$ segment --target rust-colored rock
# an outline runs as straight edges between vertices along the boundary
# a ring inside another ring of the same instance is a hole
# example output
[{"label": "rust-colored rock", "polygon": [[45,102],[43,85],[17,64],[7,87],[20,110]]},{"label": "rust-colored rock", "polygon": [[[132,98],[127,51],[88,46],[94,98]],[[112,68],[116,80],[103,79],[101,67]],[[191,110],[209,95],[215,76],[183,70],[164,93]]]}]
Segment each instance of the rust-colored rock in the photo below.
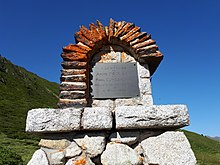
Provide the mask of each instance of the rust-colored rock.
[{"label": "rust-colored rock", "polygon": [[97,29],[99,33],[102,37],[101,36],[102,40],[106,40],[107,38],[105,31],[105,29],[103,25],[102,25],[100,21],[97,20],[97,28],[99,29]]},{"label": "rust-colored rock", "polygon": [[135,46],[131,46],[135,49],[136,49],[140,48],[151,45],[156,43],[154,40],[150,39],[149,40],[142,42],[139,43],[134,45]]},{"label": "rust-colored rock", "polygon": [[86,73],[86,69],[62,69],[61,71],[61,75],[64,76],[76,75],[85,74]]},{"label": "rust-colored rock", "polygon": [[131,41],[136,39],[140,34],[142,32],[137,31],[139,32],[137,32],[133,34],[129,37],[124,40],[127,42],[131,42]]},{"label": "rust-colored rock", "polygon": [[93,39],[95,43],[101,40],[102,38],[103,37],[99,34],[98,29],[92,22],[90,25],[90,29]]},{"label": "rust-colored rock", "polygon": [[63,51],[66,52],[72,52],[85,53],[85,54],[90,50],[92,49],[88,49],[88,48],[81,45],[75,44],[77,45],[70,44],[68,45],[64,47],[63,46]]},{"label": "rust-colored rock", "polygon": [[129,37],[133,34],[140,30],[140,27],[135,26],[134,28],[130,29],[128,33],[124,35],[119,39],[124,40]]},{"label": "rust-colored rock", "polygon": [[149,45],[151,46],[147,46],[137,49],[136,48],[136,53],[141,53],[139,54],[147,53],[145,54],[155,52],[158,50],[158,46],[156,45]]},{"label": "rust-colored rock", "polygon": [[65,61],[86,61],[87,59],[87,54],[85,54],[78,52],[71,52],[69,53],[62,53],[61,56]]},{"label": "rust-colored rock", "polygon": [[108,37],[109,41],[114,34],[114,25],[115,23],[113,19],[110,19],[109,28],[108,27],[109,31],[109,35],[108,33],[109,39]]},{"label": "rust-colored rock", "polygon": [[143,42],[151,38],[151,35],[147,35],[147,34],[148,33],[144,32],[142,33],[138,36],[136,40],[133,41],[129,44],[132,46],[139,43]]},{"label": "rust-colored rock", "polygon": [[143,59],[151,57],[151,58],[154,57],[161,57],[164,55],[159,51],[157,51],[153,53],[140,55],[140,56],[138,57]]},{"label": "rust-colored rock", "polygon": [[[117,37],[118,37],[118,35],[122,32],[122,28],[127,24],[125,23],[127,22],[123,21],[118,24],[118,28],[115,33],[114,36]],[[120,33],[119,34],[119,32],[120,32]]]},{"label": "rust-colored rock", "polygon": [[87,63],[87,62],[72,61],[71,62],[69,61],[63,61],[61,64],[64,69],[80,69],[80,68],[84,69],[86,67]]},{"label": "rust-colored rock", "polygon": [[85,37],[81,31],[77,32],[76,32],[74,36],[76,41],[77,42],[81,42],[91,48],[94,47],[95,44],[91,41]]},{"label": "rust-colored rock", "polygon": [[77,160],[76,161],[74,165],[86,165],[86,159],[84,157],[83,159]]},{"label": "rust-colored rock", "polygon": [[94,43],[98,40],[95,38],[94,37],[90,30],[85,27],[86,26],[81,26],[80,30],[82,33],[86,38]]}]

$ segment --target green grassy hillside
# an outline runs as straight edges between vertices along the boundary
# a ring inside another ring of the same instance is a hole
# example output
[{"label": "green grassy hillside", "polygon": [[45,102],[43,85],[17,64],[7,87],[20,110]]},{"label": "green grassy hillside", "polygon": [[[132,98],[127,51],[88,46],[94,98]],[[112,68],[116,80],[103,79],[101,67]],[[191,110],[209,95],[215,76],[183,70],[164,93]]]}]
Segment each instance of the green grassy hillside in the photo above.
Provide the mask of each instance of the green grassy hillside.
[{"label": "green grassy hillside", "polygon": [[[33,136],[28,135],[24,132],[25,128],[25,124],[26,116],[28,110],[33,108],[48,107],[55,107],[58,100],[58,84],[47,81],[28,71],[23,68],[14,65],[6,59],[0,56],[0,122],[0,158],[6,156],[1,154],[1,146],[8,150],[12,151],[22,157],[24,164],[27,164],[35,150],[37,150],[38,138]],[[189,140],[193,150],[196,156],[199,165],[220,165],[220,142],[211,139],[201,135],[191,132],[183,130]]]},{"label": "green grassy hillside", "polygon": [[14,65],[9,61],[1,56],[0,57],[0,122],[0,131],[8,136],[12,137],[21,138],[26,135],[24,133],[25,127],[25,123],[27,111],[30,109],[44,107],[55,107],[58,99],[58,84],[50,82],[28,71],[21,67]]},{"label": "green grassy hillside", "polygon": [[202,165],[220,165],[220,142],[211,139],[202,135],[197,134],[192,132],[186,131],[184,131],[184,132],[188,139],[195,154],[199,164]]}]

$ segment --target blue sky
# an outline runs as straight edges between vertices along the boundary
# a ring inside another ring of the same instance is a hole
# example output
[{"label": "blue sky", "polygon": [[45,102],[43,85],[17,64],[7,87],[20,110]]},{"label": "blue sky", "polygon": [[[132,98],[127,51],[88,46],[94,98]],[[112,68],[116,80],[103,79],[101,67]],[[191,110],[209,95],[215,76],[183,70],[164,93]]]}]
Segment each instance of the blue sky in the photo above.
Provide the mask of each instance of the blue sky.
[{"label": "blue sky", "polygon": [[151,34],[153,39],[157,41],[159,48],[164,55],[164,59],[153,76],[152,81],[153,95],[155,104],[177,104],[182,103],[188,105],[191,121],[191,125],[185,129],[196,132],[201,134],[213,136],[220,136],[220,71],[219,67],[220,59],[220,0],[204,1],[206,0],[165,0],[141,0],[143,1],[113,0],[106,1],[96,0],[91,1],[55,0],[25,0],[21,1],[13,0],[0,0],[0,54],[10,60],[17,65],[21,66],[32,72],[51,81],[59,82],[61,57],[62,47],[70,43],[74,43],[74,39],[73,34],[78,31],[80,25],[84,25],[88,27],[89,23],[94,22],[98,19],[105,25],[108,25],[110,17],[119,22],[123,20],[134,23],[145,31]]}]

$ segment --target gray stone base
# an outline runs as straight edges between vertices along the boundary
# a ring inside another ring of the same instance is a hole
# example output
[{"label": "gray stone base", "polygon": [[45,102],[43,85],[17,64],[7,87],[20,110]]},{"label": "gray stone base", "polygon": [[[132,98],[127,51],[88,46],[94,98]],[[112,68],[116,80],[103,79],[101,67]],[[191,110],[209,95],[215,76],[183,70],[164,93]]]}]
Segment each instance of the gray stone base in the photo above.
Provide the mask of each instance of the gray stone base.
[{"label": "gray stone base", "polygon": [[124,164],[129,165],[148,165],[152,164],[163,165],[170,164],[177,165],[196,165],[196,160],[189,143],[185,136],[182,132],[167,131],[189,125],[189,117],[186,105],[158,105],[146,106],[139,106],[123,106],[109,107],[105,106],[101,107],[70,108],[62,109],[33,109],[28,112],[26,124],[26,132],[41,133],[44,137],[39,144],[40,148],[33,156],[28,165],[70,165],[74,164],[93,165],[120,165]]},{"label": "gray stone base", "polygon": [[70,133],[49,134],[45,134],[45,138],[39,143],[40,148],[33,156],[28,165],[70,165],[74,164],[95,165],[120,165],[124,164],[129,165],[150,165],[154,164],[161,165],[165,165],[169,164],[176,165],[196,165],[196,160],[189,143],[183,132],[179,132],[169,131],[165,132],[160,130],[152,130],[150,131],[144,130],[134,131],[120,131],[111,133],[110,131],[102,131],[99,133],[88,133],[90,132],[78,133],[74,132]]},{"label": "gray stone base", "polygon": [[106,130],[137,129],[165,129],[169,130],[171,129],[180,128],[189,125],[189,117],[187,107],[184,105],[155,105],[151,106],[122,106],[116,107],[112,112],[112,107],[94,107],[78,108],[54,109],[33,109],[28,112],[26,124],[26,132],[44,133],[48,133],[67,132],[83,130]]}]

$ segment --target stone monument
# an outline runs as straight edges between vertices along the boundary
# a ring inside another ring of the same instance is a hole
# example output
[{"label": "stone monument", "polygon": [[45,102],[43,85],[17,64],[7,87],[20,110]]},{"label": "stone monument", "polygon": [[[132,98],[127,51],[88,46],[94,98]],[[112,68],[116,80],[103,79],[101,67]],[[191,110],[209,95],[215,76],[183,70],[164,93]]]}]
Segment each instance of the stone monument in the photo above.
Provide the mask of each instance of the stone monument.
[{"label": "stone monument", "polygon": [[186,105],[154,105],[152,95],[150,78],[155,72],[163,57],[151,35],[145,32],[141,32],[141,28],[134,24],[123,21],[119,23],[111,19],[108,26],[103,26],[98,20],[96,25],[91,23],[88,29],[82,25],[79,31],[75,33],[75,38],[76,44],[70,44],[63,48],[63,52],[61,55],[63,59],[60,89],[60,96],[58,104],[59,109],[49,109],[45,108],[37,109],[33,109],[28,112],[26,127],[26,132],[42,134],[43,138],[39,143],[40,149],[35,152],[28,165],[102,165],[168,165],[196,165],[196,159],[188,141],[183,132],[174,130],[189,125],[189,117]]}]

